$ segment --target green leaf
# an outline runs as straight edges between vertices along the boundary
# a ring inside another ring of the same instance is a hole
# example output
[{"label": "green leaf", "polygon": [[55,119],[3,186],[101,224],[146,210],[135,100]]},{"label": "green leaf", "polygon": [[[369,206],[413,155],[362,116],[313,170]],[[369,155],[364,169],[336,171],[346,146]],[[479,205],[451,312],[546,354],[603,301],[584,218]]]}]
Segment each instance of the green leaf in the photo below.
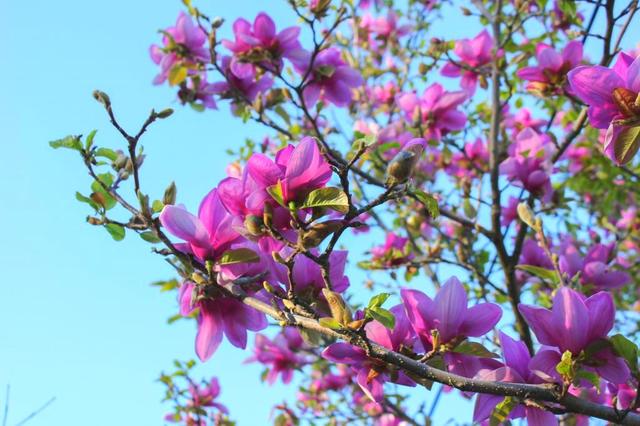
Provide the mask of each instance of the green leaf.
[{"label": "green leaf", "polygon": [[267,191],[275,201],[279,204],[284,207],[287,207],[284,201],[281,185],[278,182],[278,184],[267,187]]},{"label": "green leaf", "polygon": [[176,289],[180,286],[180,283],[175,279],[170,279],[172,280],[164,281],[157,281],[152,283],[151,285],[154,286],[159,287],[161,292],[164,292]]},{"label": "green leaf", "polygon": [[561,360],[556,366],[556,371],[564,378],[572,379],[574,374],[573,373],[573,366],[572,353],[567,350],[562,355]]},{"label": "green leaf", "polygon": [[111,223],[105,225],[105,228],[109,233],[115,241],[120,241],[124,239],[125,235],[125,228],[117,224]]},{"label": "green leaf", "polygon": [[382,306],[386,300],[390,297],[390,293],[380,293],[380,294],[373,296],[370,300],[368,306],[368,308],[374,308]]},{"label": "green leaf", "polygon": [[341,324],[335,319],[331,317],[324,317],[319,319],[318,321],[321,326],[332,329],[337,330],[342,328]]},{"label": "green leaf", "polygon": [[[116,205],[116,201],[103,187],[98,181],[94,181],[91,186],[92,191],[101,194],[104,201],[104,207],[107,211],[112,208]],[[108,188],[112,185],[113,181],[113,176],[109,173],[105,173],[97,176],[98,180],[104,184]]]},{"label": "green leaf", "polygon": [[85,196],[78,192],[76,192],[75,195],[76,199],[81,202],[89,204],[94,210],[98,211],[100,208],[97,203],[96,203],[91,199],[90,198]]},{"label": "green leaf", "polygon": [[377,137],[372,134],[368,135],[364,135],[358,131],[355,136],[358,138],[354,142],[353,146],[357,149],[365,149],[370,147],[374,145],[377,141]]},{"label": "green leaf", "polygon": [[597,388],[599,388],[600,383],[600,379],[599,375],[594,372],[583,370],[579,370],[575,377],[576,381],[579,379],[587,380]]},{"label": "green leaf", "polygon": [[623,165],[629,162],[637,152],[640,147],[640,126],[637,127],[625,128],[613,142],[614,146],[614,153],[616,161],[620,164]]},{"label": "green leaf", "polygon": [[114,150],[108,148],[100,147],[102,148],[98,148],[95,152],[95,156],[98,157],[103,157],[108,159],[112,161],[114,161],[117,159],[118,155]]},{"label": "green leaf", "polygon": [[240,248],[238,249],[234,249],[224,252],[220,258],[217,263],[220,265],[224,265],[240,263],[255,263],[259,262],[260,258],[253,250],[246,248]]},{"label": "green leaf", "polygon": [[152,204],[151,208],[154,213],[158,213],[162,211],[164,207],[164,204],[159,200],[154,200]]},{"label": "green leaf", "polygon": [[415,188],[413,192],[418,199],[425,207],[430,216],[435,219],[439,216],[439,212],[438,203],[437,199],[431,195],[417,188]]},{"label": "green leaf", "polygon": [[55,149],[62,148],[72,149],[78,151],[82,151],[82,144],[79,136],[71,136],[71,135],[64,138],[56,140],[49,142],[50,146]]},{"label": "green leaf", "polygon": [[490,417],[489,422],[490,426],[497,426],[505,423],[508,418],[510,413],[516,405],[516,404],[511,397],[506,397],[498,404],[497,404]]},{"label": "green leaf", "polygon": [[615,352],[620,356],[625,359],[629,366],[634,372],[638,371],[638,346],[633,342],[620,334],[617,334],[609,338],[609,340],[613,346]]},{"label": "green leaf", "polygon": [[89,133],[85,140],[85,149],[88,150],[90,149],[93,144],[93,141],[95,136],[97,132],[95,129]]},{"label": "green leaf", "polygon": [[157,243],[161,241],[155,234],[155,233],[151,231],[147,231],[139,234],[142,239],[150,243]]},{"label": "green leaf", "polygon": [[516,268],[522,270],[538,277],[544,280],[550,281],[556,284],[560,283],[560,278],[556,272],[556,271],[536,266],[530,265],[517,265]]},{"label": "green leaf", "polygon": [[389,311],[383,308],[379,307],[373,308],[367,308],[365,312],[369,313],[372,318],[380,323],[385,327],[391,330],[395,327],[395,318],[393,314]]},{"label": "green leaf", "polygon": [[454,348],[453,352],[471,355],[484,358],[499,358],[499,355],[490,351],[481,344],[477,342],[463,341]]},{"label": "green leaf", "polygon": [[333,187],[328,187],[324,188],[320,188],[313,191],[307,196],[302,205],[301,208],[328,208],[339,212],[345,214],[349,211],[349,204],[347,195],[340,189]]}]

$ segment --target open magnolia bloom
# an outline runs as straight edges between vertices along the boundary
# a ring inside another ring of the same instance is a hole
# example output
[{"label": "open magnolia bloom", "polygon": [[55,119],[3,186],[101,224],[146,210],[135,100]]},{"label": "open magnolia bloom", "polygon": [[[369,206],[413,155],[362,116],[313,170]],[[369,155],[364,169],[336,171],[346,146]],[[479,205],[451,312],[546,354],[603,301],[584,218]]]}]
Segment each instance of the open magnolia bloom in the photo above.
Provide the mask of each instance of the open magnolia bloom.
[{"label": "open magnolia bloom", "polygon": [[572,89],[576,96],[589,105],[589,119],[592,126],[601,129],[607,129],[604,146],[605,152],[619,164],[626,164],[632,159],[640,147],[640,56],[636,58],[621,51],[613,68],[598,66],[585,66],[576,68],[569,73],[569,80]]}]

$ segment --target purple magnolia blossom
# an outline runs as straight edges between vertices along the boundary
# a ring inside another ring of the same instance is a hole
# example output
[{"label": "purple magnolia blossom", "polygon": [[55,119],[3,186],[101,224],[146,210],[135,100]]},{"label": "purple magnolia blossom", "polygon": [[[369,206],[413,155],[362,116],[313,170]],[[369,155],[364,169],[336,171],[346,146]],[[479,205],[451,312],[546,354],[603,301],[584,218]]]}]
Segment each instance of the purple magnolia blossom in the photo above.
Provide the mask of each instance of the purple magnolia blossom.
[{"label": "purple magnolia blossom", "polygon": [[627,131],[632,127],[640,126],[640,106],[636,100],[640,91],[640,57],[634,58],[621,51],[615,64],[612,69],[601,66],[583,66],[576,68],[569,73],[569,80],[572,89],[576,96],[589,105],[588,115],[592,126],[599,129],[607,129],[604,145],[604,150],[607,155],[619,164],[625,164],[631,160],[640,146],[640,138],[636,138],[632,145],[626,149],[622,149],[620,136],[622,132]]},{"label": "purple magnolia blossom", "polygon": [[421,98],[414,93],[407,93],[400,96],[397,102],[401,110],[404,111],[408,119],[414,122],[419,122],[424,130],[424,137],[427,139],[439,140],[448,133],[454,131],[462,130],[466,122],[466,115],[462,112],[455,109],[467,99],[467,93],[463,91],[449,92],[445,91],[439,83],[434,83],[425,90]]},{"label": "purple magnolia blossom", "polygon": [[316,56],[311,65],[311,56],[303,61],[304,65],[300,65],[296,66],[297,71],[304,76],[307,83],[303,93],[304,101],[307,107],[313,107],[319,99],[332,103],[337,106],[342,107],[347,105],[351,102],[353,95],[353,90],[363,85],[364,81],[359,72],[348,66],[346,62],[342,59],[340,50],[336,48],[328,48],[319,52]]},{"label": "purple magnolia blossom", "polygon": [[[382,402],[384,398],[383,386],[385,382],[391,381],[398,384],[408,386],[416,386],[416,384],[401,371],[393,376],[384,363],[377,360],[368,358],[361,348],[340,342],[331,345],[323,351],[322,356],[329,361],[350,365],[357,373],[356,381],[364,393],[372,400],[378,403]],[[389,330],[375,320],[365,326],[366,335],[372,341],[381,345],[390,350],[398,351],[401,346],[412,347],[415,339],[413,332],[403,309],[402,305],[397,305],[390,309],[395,317],[395,326],[393,330]]]},{"label": "purple magnolia blossom", "polygon": [[500,166],[500,172],[508,176],[509,179],[530,192],[543,197],[546,202],[550,199],[552,191],[550,179],[550,169],[549,158],[551,153],[552,147],[548,137],[539,134],[531,129],[527,128],[519,133],[514,144],[509,146],[509,157]]},{"label": "purple magnolia blossom", "polygon": [[[425,352],[438,349],[440,345],[450,343],[454,345],[468,337],[480,337],[489,332],[498,322],[502,314],[500,306],[490,303],[482,303],[468,308],[466,291],[457,278],[452,277],[443,285],[433,300],[418,290],[402,289],[401,295],[406,313],[413,329],[418,336]],[[443,357],[449,371],[467,377],[473,377],[482,369],[494,369],[500,366],[498,362],[489,358],[481,358],[469,355],[452,352],[446,352]]]},{"label": "purple magnolia blossom", "polygon": [[386,16],[380,16],[376,18],[372,18],[368,29],[377,35],[379,39],[386,43],[397,41],[401,37],[408,34],[412,28],[409,24],[399,25],[397,16],[391,9]]},{"label": "purple magnolia blossom", "polygon": [[541,43],[536,46],[536,57],[538,62],[538,66],[529,66],[518,70],[517,76],[522,79],[530,82],[527,86],[528,90],[538,93],[542,95],[549,94],[561,94],[566,84],[566,76],[569,71],[579,65],[582,59],[583,53],[583,46],[581,42],[575,40],[568,42],[561,54],[548,45]]},{"label": "purple magnolia blossom", "polygon": [[182,206],[166,205],[163,209],[159,217],[161,224],[173,235],[187,242],[177,247],[186,252],[191,252],[201,261],[218,259],[239,237],[232,224],[234,219],[225,208],[221,202],[215,187],[201,202],[197,217],[190,213]]},{"label": "purple magnolia blossom", "polygon": [[154,80],[154,84],[161,84],[165,82],[174,66],[180,63],[190,69],[198,69],[201,64],[210,62],[210,55],[208,47],[206,46],[207,36],[203,30],[193,23],[192,19],[182,11],[178,17],[175,26],[166,29],[163,38],[163,46],[153,45],[150,48],[150,54],[153,62],[160,66],[161,70]]},{"label": "purple magnolia blossom", "polygon": [[[320,266],[312,260],[304,256],[296,256],[294,262],[292,278],[295,284],[295,289],[297,294],[302,295],[308,294],[312,300],[323,299],[322,290],[325,286]],[[349,279],[345,274],[345,270],[348,253],[346,250],[334,250],[329,256],[329,266],[330,264],[329,278],[332,290],[339,293],[343,292],[349,287]],[[277,274],[280,282],[286,285],[288,289],[289,282],[286,268],[281,264],[277,269]],[[285,248],[284,257],[289,254],[290,250]],[[317,250],[311,250],[313,255],[318,255]]]},{"label": "purple magnolia blossom", "polygon": [[[514,340],[500,331],[499,335],[503,354],[504,365],[497,369],[481,371],[476,377],[481,380],[507,382],[539,384],[543,381],[529,369],[531,357],[527,348],[523,342]],[[536,407],[521,404],[514,407],[509,414],[509,418],[513,419],[526,417],[529,426],[546,426],[557,425],[556,416],[552,413]],[[495,408],[504,398],[500,396],[485,394],[478,394],[475,405],[473,418],[474,422],[480,423],[488,419]]]},{"label": "purple magnolia blossom", "polygon": [[274,384],[280,374],[283,384],[289,384],[292,380],[294,371],[308,362],[305,358],[296,353],[305,345],[298,330],[292,327],[287,327],[272,340],[261,334],[256,334],[254,350],[254,354],[244,362],[258,362],[268,367],[268,372],[265,379],[268,384]]},{"label": "purple magnolia blossom", "polygon": [[225,77],[225,81],[221,82],[212,83],[213,89],[219,95],[224,98],[236,99],[242,102],[253,102],[257,96],[266,92],[273,84],[273,80],[269,75],[265,74],[257,78],[256,72],[251,68],[245,68],[241,70],[240,74],[237,74],[232,67],[232,58],[229,56],[223,56],[221,60],[220,67]]},{"label": "purple magnolia blossom", "polygon": [[217,109],[217,105],[213,96],[219,93],[216,85],[207,82],[204,73],[187,81],[187,83],[180,86],[178,93],[178,98],[183,105],[187,103],[196,107],[212,109]]},{"label": "purple magnolia blossom", "polygon": [[244,304],[235,298],[222,296],[211,299],[197,296],[193,300],[195,284],[186,281],[180,288],[179,295],[180,313],[184,316],[190,315],[195,308],[199,308],[197,319],[198,329],[195,344],[196,353],[201,361],[206,361],[214,354],[221,342],[224,334],[232,345],[242,349],[246,349],[247,339],[247,330],[259,331],[267,327],[268,323],[264,314]]},{"label": "purple magnolia blossom", "polygon": [[278,152],[274,161],[262,154],[254,154],[247,165],[247,169],[250,176],[260,187],[267,188],[274,185],[279,185],[285,203],[303,200],[312,190],[324,187],[331,177],[332,173],[331,169],[321,153],[314,138],[304,137],[296,147],[289,145]]},{"label": "purple magnolia blossom", "polygon": [[614,245],[594,244],[583,258],[577,247],[573,244],[569,244],[564,247],[559,263],[561,271],[572,277],[580,272],[580,283],[583,285],[590,285],[598,289],[610,289],[620,287],[630,282],[631,278],[626,272],[610,270],[610,263],[613,257]]},{"label": "purple magnolia blossom", "polygon": [[516,114],[509,113],[508,105],[503,111],[504,117],[503,123],[506,129],[511,129],[511,137],[516,138],[519,133],[526,128],[530,128],[539,133],[541,132],[541,127],[546,125],[547,121],[543,119],[539,119],[533,118],[531,111],[526,108],[520,108]]},{"label": "purple magnolia blossom", "polygon": [[425,350],[433,348],[434,340],[433,331],[438,331],[438,343],[444,344],[458,338],[479,337],[489,332],[497,323],[501,317],[502,311],[498,305],[491,303],[480,303],[469,308],[466,291],[457,278],[451,277],[440,289],[433,300],[419,290],[401,289],[401,295],[406,312],[411,325],[423,344]]},{"label": "purple magnolia blossom", "polygon": [[371,252],[374,261],[381,262],[387,266],[395,266],[403,264],[414,258],[414,254],[408,251],[408,247],[409,239],[404,237],[399,236],[393,232],[389,232],[386,236],[385,242],[383,245],[372,247]]},{"label": "purple magnolia blossom", "polygon": [[[583,351],[599,341],[604,340],[614,324],[615,308],[612,296],[606,292],[599,292],[588,298],[567,287],[561,287],[554,296],[552,310],[535,306],[520,304],[518,308],[541,344],[551,347],[538,352],[531,361],[530,367],[538,375],[548,380],[559,380],[555,367],[561,360],[561,355],[566,351],[572,352],[574,360]],[[599,375],[614,384],[625,383],[629,377],[630,372],[625,360],[614,355],[610,347],[606,346],[602,349],[594,348],[595,353],[588,356],[583,363],[584,368],[595,371]]]},{"label": "purple magnolia blossom", "polygon": [[223,405],[215,401],[215,400],[220,394],[221,389],[217,378],[213,377],[207,386],[203,387],[193,383],[189,384],[189,392],[191,395],[191,401],[189,405],[195,407],[212,407],[217,409],[223,413],[228,414],[228,409]]},{"label": "purple magnolia blossom", "polygon": [[451,163],[447,168],[447,173],[460,179],[472,179],[480,177],[484,171],[486,171],[489,159],[489,153],[487,149],[486,144],[481,138],[477,138],[475,142],[465,144],[462,152],[455,152],[451,158]]},{"label": "purple magnolia blossom", "polygon": [[258,63],[266,68],[279,72],[283,66],[283,58],[288,58],[293,64],[302,64],[308,57],[308,53],[302,47],[298,39],[300,32],[300,28],[296,26],[289,27],[279,32],[276,31],[275,23],[270,16],[262,12],[256,16],[253,25],[243,18],[237,19],[233,25],[233,29],[235,40],[222,40],[222,44],[235,54],[231,66],[236,75],[242,76],[253,71],[253,63]]},{"label": "purple magnolia blossom", "polygon": [[491,62],[493,58],[492,51],[494,48],[495,43],[493,39],[485,29],[472,39],[465,39],[457,41],[455,46],[454,51],[459,58],[462,64],[473,69],[463,69],[459,65],[449,62],[441,69],[441,74],[448,77],[458,77],[462,76],[461,83],[461,87],[470,95],[474,95],[477,85],[478,79],[482,72],[481,68]]}]

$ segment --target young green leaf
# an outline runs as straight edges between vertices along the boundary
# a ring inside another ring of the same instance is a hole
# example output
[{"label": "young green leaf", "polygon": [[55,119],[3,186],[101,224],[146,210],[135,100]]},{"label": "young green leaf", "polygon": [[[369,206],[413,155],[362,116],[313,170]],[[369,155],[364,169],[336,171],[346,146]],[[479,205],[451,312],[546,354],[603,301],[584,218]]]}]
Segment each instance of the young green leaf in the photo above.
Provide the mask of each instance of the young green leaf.
[{"label": "young green leaf", "polygon": [[307,196],[302,205],[301,208],[318,208],[320,207],[332,209],[344,214],[349,211],[348,197],[341,189],[333,187],[328,187],[324,188],[320,188],[313,191]]}]

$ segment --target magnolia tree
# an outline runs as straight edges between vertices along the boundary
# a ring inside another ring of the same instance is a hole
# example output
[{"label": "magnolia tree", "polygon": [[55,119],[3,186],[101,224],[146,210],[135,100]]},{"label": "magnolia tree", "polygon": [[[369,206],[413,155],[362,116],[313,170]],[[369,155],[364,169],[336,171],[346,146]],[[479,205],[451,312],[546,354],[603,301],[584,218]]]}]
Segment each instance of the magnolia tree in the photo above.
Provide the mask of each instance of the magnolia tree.
[{"label": "magnolia tree", "polygon": [[[299,384],[297,399],[276,407],[276,425],[362,422],[379,425],[428,424],[430,414],[423,403],[434,382],[475,402],[472,422],[494,425],[523,417],[533,425],[584,424],[591,420],[640,425],[638,350],[638,270],[640,250],[640,160],[640,51],[626,50],[625,31],[636,26],[637,0],[537,1],[533,0],[450,2],[419,1],[289,0],[296,22],[276,22],[266,13],[250,13],[232,23],[232,37],[221,38],[224,19],[212,18],[186,0],[174,26],[164,29],[149,55],[159,68],[154,83],[173,86],[180,102],[206,114],[227,114],[263,125],[265,140],[241,142],[224,178],[204,196],[198,209],[180,204],[174,183],[163,194],[148,194],[143,185],[143,135],[156,120],[169,118],[173,110],[153,111],[135,133],[120,126],[107,93],[93,93],[124,140],[121,149],[98,146],[94,136],[70,136],[50,144],[78,151],[94,184],[75,196],[94,210],[87,222],[105,228],[115,240],[137,233],[174,267],[179,278],[160,283],[163,290],[177,290],[181,317],[196,319],[195,354],[209,363],[223,342],[247,350],[248,361],[265,365],[262,381]],[[221,388],[216,378],[198,383],[189,372],[196,362],[176,362],[177,371],[160,377],[174,406],[166,420],[190,425],[231,424],[234,416],[217,399]],[[434,38],[434,29],[454,13],[480,32],[470,39]],[[347,267],[361,269],[362,280],[349,279]],[[278,333],[261,333],[270,323],[278,326]]]}]

